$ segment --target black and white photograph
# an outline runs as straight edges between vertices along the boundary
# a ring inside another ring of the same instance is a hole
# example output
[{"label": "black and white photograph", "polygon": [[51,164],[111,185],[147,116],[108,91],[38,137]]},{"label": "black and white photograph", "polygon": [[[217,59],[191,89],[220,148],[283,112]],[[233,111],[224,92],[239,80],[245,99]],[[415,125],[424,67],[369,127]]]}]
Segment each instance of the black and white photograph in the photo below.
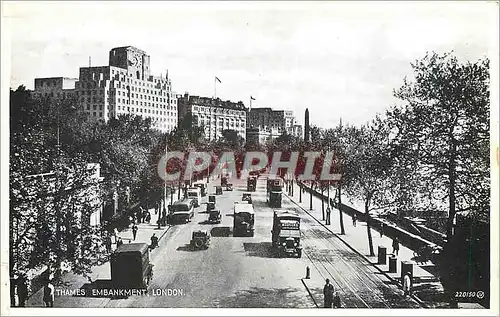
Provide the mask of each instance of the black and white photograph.
[{"label": "black and white photograph", "polygon": [[1,315],[267,315],[466,315],[498,316],[499,148],[499,1],[491,1],[87,1],[1,1],[1,55],[1,276]]}]

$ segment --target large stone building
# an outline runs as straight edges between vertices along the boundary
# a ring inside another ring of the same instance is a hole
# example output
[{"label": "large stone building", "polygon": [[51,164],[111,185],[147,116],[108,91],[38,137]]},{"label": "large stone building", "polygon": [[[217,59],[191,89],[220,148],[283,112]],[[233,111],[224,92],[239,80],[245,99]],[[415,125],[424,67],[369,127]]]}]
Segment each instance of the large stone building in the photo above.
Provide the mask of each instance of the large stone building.
[{"label": "large stone building", "polygon": [[[150,56],[143,51],[131,46],[112,48],[109,54],[109,66],[81,67],[78,80],[74,84],[74,89],[61,89],[61,93],[74,93],[78,99],[83,110],[88,113],[90,118],[106,121],[124,114],[130,114],[152,119],[155,128],[164,132],[172,131],[177,125],[178,112],[176,95],[172,90],[172,85],[167,73],[166,77],[150,75]],[[50,79],[35,79],[35,93],[58,92],[45,84]],[[41,83],[37,90],[37,81]]]},{"label": "large stone building", "polygon": [[34,92],[33,90],[34,97],[40,98],[45,97],[50,97],[56,99],[67,99],[71,98],[75,96],[75,84],[78,80],[77,78],[57,77],[52,77],[50,78],[36,78],[35,81]]},{"label": "large stone building", "polygon": [[271,141],[271,140],[275,139],[281,135],[276,128],[270,129],[266,128],[252,127],[248,127],[246,131],[246,139],[247,143],[251,143],[255,145],[264,145]]},{"label": "large stone building", "polygon": [[278,135],[285,133],[299,137],[301,137],[301,134],[297,134],[301,129],[297,123],[292,110],[274,110],[271,108],[267,107],[265,108],[252,108],[248,114],[248,126],[252,128],[258,128],[264,135],[267,131],[274,135],[276,130]]},{"label": "large stone building", "polygon": [[218,98],[216,99],[207,97],[191,96],[187,93],[183,96],[178,94],[179,116],[179,121],[183,119],[189,112],[192,116],[193,120],[193,126],[203,127],[206,139],[213,141],[220,139],[224,130],[235,130],[244,140],[246,137],[246,130],[247,110],[242,101],[237,102],[223,101]]}]

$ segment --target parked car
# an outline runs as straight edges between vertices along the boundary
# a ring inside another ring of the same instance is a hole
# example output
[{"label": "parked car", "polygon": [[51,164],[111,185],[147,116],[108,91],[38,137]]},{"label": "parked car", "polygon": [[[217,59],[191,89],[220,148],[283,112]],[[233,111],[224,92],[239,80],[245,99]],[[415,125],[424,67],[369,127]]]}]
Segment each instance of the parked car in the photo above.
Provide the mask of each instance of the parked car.
[{"label": "parked car", "polygon": [[208,248],[210,244],[210,233],[206,230],[197,230],[192,233],[192,238],[190,242],[191,247],[195,248],[196,249],[208,249]]}]

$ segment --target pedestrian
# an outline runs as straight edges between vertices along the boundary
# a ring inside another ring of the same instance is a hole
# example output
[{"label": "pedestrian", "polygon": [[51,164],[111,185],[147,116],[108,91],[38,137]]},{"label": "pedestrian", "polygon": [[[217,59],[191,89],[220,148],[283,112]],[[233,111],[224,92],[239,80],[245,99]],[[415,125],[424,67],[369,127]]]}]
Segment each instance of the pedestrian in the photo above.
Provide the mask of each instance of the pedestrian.
[{"label": "pedestrian", "polygon": [[355,212],[352,216],[352,222],[354,227],[356,227],[357,220],[357,216]]},{"label": "pedestrian", "polygon": [[143,208],[141,205],[138,212],[137,210],[137,217],[136,215],[137,221],[137,223],[141,223],[141,221],[143,213]]},{"label": "pedestrian", "polygon": [[137,230],[138,232],[138,227],[134,224],[132,228],[133,238],[134,242],[136,240]]},{"label": "pedestrian", "polygon": [[336,291],[333,298],[333,308],[342,308],[341,302],[340,295],[338,291]]},{"label": "pedestrian", "polygon": [[28,295],[28,284],[27,277],[25,274],[21,274],[18,281],[17,288],[17,292],[19,304],[19,307],[25,307],[25,303]]},{"label": "pedestrian", "polygon": [[111,254],[112,244],[111,236],[108,234],[105,239],[105,243],[107,252]]},{"label": "pedestrian", "polygon": [[399,241],[398,237],[395,237],[393,240],[392,246],[393,250],[392,253],[396,255],[397,256],[398,256],[399,248]]},{"label": "pedestrian", "polygon": [[327,217],[326,218],[326,225],[330,225],[331,223],[331,211],[330,207],[327,207],[326,212]]},{"label": "pedestrian", "polygon": [[330,280],[328,279],[326,279],[326,283],[323,290],[324,298],[324,308],[332,308],[334,291],[334,288],[332,284],[330,284]]},{"label": "pedestrian", "polygon": [[53,284],[52,283],[51,279],[48,279],[46,284],[44,287],[43,302],[44,300],[45,306],[46,307],[53,307],[54,301],[54,297],[55,289]]},{"label": "pedestrian", "polygon": [[385,226],[385,224],[382,224],[380,228],[380,237],[382,238],[384,234]]},{"label": "pedestrian", "polygon": [[123,242],[121,238],[119,236],[117,239],[116,246],[117,248],[123,244]]},{"label": "pedestrian", "polygon": [[149,224],[150,224],[151,218],[151,213],[148,211],[146,214],[146,216],[145,221]]},{"label": "pedestrian", "polygon": [[158,245],[158,236],[157,238],[155,233],[153,233],[153,234],[150,239],[151,239],[151,248],[153,249],[157,247]]},{"label": "pedestrian", "polygon": [[408,273],[404,275],[403,282],[403,287],[404,295],[405,297],[410,296],[411,296],[411,274],[409,271]]}]

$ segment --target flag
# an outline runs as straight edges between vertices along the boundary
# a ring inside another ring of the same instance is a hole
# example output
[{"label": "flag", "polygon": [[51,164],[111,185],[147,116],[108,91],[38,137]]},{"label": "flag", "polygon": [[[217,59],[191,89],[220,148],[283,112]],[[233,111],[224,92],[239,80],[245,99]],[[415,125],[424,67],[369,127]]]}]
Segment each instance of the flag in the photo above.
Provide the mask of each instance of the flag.
[{"label": "flag", "polygon": [[253,96],[249,96],[251,97],[251,100],[256,100]]},{"label": "flag", "polygon": [[221,80],[217,77],[215,77],[216,80],[220,83],[221,83]]}]

